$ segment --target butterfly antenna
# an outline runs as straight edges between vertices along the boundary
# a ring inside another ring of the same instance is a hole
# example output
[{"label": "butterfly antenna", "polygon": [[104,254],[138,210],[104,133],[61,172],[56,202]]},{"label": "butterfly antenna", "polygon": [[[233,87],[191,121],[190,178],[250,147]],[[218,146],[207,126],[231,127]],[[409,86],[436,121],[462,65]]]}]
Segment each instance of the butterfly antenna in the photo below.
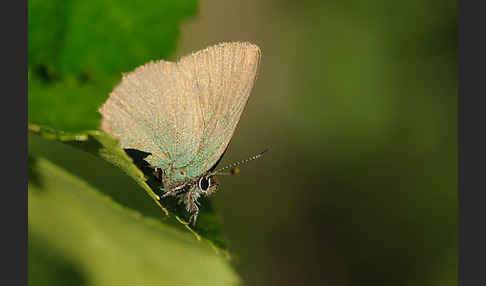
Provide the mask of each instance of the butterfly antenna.
[{"label": "butterfly antenna", "polygon": [[[265,149],[264,151],[250,157],[244,160],[234,162],[224,167],[217,170],[212,173],[214,175],[229,175],[238,174],[239,172],[239,168],[238,170],[237,166],[245,164],[249,162],[260,158],[264,156],[269,150],[270,149]],[[222,171],[229,170],[227,169],[231,169],[231,171],[227,173]]]}]

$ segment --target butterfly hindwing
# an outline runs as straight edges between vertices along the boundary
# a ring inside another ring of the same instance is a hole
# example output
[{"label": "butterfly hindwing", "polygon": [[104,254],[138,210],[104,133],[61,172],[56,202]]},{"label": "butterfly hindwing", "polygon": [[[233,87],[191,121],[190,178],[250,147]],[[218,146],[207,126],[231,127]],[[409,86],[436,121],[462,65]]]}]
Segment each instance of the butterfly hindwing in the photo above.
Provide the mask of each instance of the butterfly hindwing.
[{"label": "butterfly hindwing", "polygon": [[123,76],[122,82],[116,87],[100,110],[103,117],[101,126],[103,130],[119,139],[122,148],[131,148],[151,153],[145,160],[154,167],[166,168],[170,165],[177,167],[185,166],[193,159],[201,141],[202,130],[200,112],[200,106],[190,78],[186,78],[174,62],[159,61],[146,64]]}]

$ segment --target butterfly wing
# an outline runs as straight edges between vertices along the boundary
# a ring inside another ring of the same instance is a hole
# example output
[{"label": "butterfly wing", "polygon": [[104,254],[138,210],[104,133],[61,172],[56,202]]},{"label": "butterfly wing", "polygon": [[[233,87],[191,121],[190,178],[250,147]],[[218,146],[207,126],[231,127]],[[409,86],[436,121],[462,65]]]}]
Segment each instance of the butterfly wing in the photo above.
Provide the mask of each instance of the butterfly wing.
[{"label": "butterfly wing", "polygon": [[201,141],[202,129],[201,112],[196,92],[190,78],[187,78],[175,63],[164,61],[159,61],[146,64],[123,76],[121,83],[113,90],[108,99],[99,110],[103,117],[101,125],[102,130],[118,138],[122,148],[131,148],[151,153],[145,160],[153,166],[165,169],[170,166],[176,168],[186,166],[195,156]]},{"label": "butterfly wing", "polygon": [[191,77],[199,98],[202,135],[195,158],[187,167],[188,176],[197,177],[210,169],[220,158],[230,141],[248,99],[257,75],[261,52],[258,46],[248,43],[223,43],[195,53],[180,60],[178,64],[187,76]]}]

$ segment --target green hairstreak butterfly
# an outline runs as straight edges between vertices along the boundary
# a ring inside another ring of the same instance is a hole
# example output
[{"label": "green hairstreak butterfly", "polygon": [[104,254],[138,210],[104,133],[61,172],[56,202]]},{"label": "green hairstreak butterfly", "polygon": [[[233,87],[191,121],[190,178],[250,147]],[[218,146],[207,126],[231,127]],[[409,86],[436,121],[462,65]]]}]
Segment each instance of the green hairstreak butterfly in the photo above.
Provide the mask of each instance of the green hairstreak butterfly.
[{"label": "green hairstreak butterfly", "polygon": [[201,195],[209,195],[215,192],[218,186],[214,177],[218,175],[228,174],[227,170],[238,165],[263,156],[264,152],[216,171],[214,169],[228,146],[248,99],[257,75],[261,54],[259,47],[250,43],[233,42],[215,45],[181,58],[178,62],[160,61],[147,63],[124,75],[121,82],[112,92],[107,100],[99,110],[102,115],[101,129],[107,133],[118,138],[122,149],[134,149],[149,153],[145,160],[162,178],[164,196],[177,196],[191,214],[191,219],[194,223],[199,212],[198,199]]}]

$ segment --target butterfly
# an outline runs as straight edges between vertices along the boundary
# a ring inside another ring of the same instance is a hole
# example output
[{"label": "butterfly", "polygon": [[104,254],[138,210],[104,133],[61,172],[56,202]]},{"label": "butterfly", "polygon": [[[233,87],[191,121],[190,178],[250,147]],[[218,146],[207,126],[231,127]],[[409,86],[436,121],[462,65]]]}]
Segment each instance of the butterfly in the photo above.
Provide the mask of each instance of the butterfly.
[{"label": "butterfly", "polygon": [[261,49],[256,45],[245,42],[220,43],[219,44],[191,54],[175,62],[161,60],[147,63],[124,75],[121,82],[114,89],[99,110],[102,116],[101,129],[107,133],[119,139],[120,146],[125,149],[136,149],[150,154],[144,159],[155,171],[162,180],[164,193],[161,197],[176,196],[191,215],[189,220],[195,224],[199,211],[198,197],[212,195],[219,188],[214,176],[228,174],[227,170],[233,168],[233,174],[237,165],[262,157],[267,151],[258,154],[246,160],[234,163],[219,170],[215,170],[231,139],[247,102],[257,76],[261,57]]}]

